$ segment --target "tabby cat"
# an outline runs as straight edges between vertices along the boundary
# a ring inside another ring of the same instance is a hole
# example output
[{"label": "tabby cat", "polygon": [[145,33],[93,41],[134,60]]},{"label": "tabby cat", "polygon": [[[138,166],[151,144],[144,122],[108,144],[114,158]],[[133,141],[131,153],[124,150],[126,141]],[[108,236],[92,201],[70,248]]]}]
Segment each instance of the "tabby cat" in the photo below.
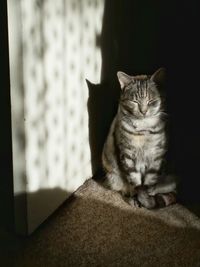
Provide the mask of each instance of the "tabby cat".
[{"label": "tabby cat", "polygon": [[105,184],[111,189],[120,192],[127,199],[130,204],[137,206],[142,206],[150,209],[157,207],[166,206],[176,201],[176,183],[174,177],[170,175],[165,175],[164,170],[165,156],[167,148],[166,121],[166,114],[164,111],[164,102],[163,85],[165,74],[165,69],[160,67],[152,76],[144,75],[130,76],[122,72],[117,73],[118,78],[121,88],[121,94],[117,114],[113,121],[106,141],[104,145],[102,156],[102,162],[104,170],[106,174]]}]

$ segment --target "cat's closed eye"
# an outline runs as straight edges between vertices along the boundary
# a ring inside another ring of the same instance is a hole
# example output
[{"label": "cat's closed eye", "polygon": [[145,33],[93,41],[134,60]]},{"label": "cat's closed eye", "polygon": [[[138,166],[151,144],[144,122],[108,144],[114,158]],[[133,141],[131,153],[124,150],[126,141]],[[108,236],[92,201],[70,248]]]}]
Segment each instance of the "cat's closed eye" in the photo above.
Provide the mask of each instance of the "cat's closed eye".
[{"label": "cat's closed eye", "polygon": [[132,104],[139,104],[139,102],[134,100],[129,100],[128,102]]},{"label": "cat's closed eye", "polygon": [[149,105],[155,106],[156,105],[160,102],[159,101],[158,99],[153,99],[149,101],[148,104]]}]

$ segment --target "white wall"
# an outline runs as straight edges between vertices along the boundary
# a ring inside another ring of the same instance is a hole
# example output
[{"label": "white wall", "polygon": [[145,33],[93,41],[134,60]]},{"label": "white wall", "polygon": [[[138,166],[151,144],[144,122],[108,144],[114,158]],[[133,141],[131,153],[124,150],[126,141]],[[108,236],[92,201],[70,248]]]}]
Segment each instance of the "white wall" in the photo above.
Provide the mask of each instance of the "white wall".
[{"label": "white wall", "polygon": [[23,0],[19,1],[8,0],[9,43],[10,51],[11,91],[12,112],[14,183],[16,215],[16,227],[18,232],[25,233],[30,233],[91,175],[91,164],[88,134],[88,116],[87,109],[88,91],[85,80],[86,77],[94,82],[100,82],[101,59],[100,50],[96,44],[97,37],[101,32],[101,28],[104,4],[103,0],[90,1],[86,0]]}]

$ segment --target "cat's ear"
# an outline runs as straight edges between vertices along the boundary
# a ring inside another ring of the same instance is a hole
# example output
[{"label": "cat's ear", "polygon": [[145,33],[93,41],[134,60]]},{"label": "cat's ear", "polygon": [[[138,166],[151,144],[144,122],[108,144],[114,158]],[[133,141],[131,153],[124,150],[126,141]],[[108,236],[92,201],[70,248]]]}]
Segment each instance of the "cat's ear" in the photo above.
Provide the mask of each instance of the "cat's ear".
[{"label": "cat's ear", "polygon": [[151,80],[157,84],[159,85],[163,85],[165,83],[166,77],[166,69],[164,68],[160,68],[151,76],[150,80]]},{"label": "cat's ear", "polygon": [[94,83],[92,83],[87,79],[85,79],[86,82],[88,86],[92,85]]},{"label": "cat's ear", "polygon": [[122,89],[132,81],[132,77],[124,73],[124,72],[119,71],[118,70],[117,75],[121,88]]}]

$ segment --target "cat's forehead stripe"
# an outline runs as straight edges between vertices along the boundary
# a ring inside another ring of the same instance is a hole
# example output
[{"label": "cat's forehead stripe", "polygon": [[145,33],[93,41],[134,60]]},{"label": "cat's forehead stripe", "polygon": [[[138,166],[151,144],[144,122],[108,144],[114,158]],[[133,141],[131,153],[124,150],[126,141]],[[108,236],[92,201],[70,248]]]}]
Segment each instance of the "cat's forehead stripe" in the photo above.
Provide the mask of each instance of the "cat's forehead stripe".
[{"label": "cat's forehead stripe", "polygon": [[132,99],[137,101],[140,99],[144,98],[148,98],[149,99],[154,97],[157,93],[158,92],[153,89],[154,87],[151,82],[148,78],[142,79],[136,79],[134,78],[126,87],[126,89],[123,95],[123,98],[132,98]]},{"label": "cat's forehead stripe", "polygon": [[148,89],[148,80],[146,79],[144,80],[136,80],[136,92],[134,92],[134,94],[136,97],[136,99],[141,98],[145,98],[149,96],[150,94],[149,90]]}]

